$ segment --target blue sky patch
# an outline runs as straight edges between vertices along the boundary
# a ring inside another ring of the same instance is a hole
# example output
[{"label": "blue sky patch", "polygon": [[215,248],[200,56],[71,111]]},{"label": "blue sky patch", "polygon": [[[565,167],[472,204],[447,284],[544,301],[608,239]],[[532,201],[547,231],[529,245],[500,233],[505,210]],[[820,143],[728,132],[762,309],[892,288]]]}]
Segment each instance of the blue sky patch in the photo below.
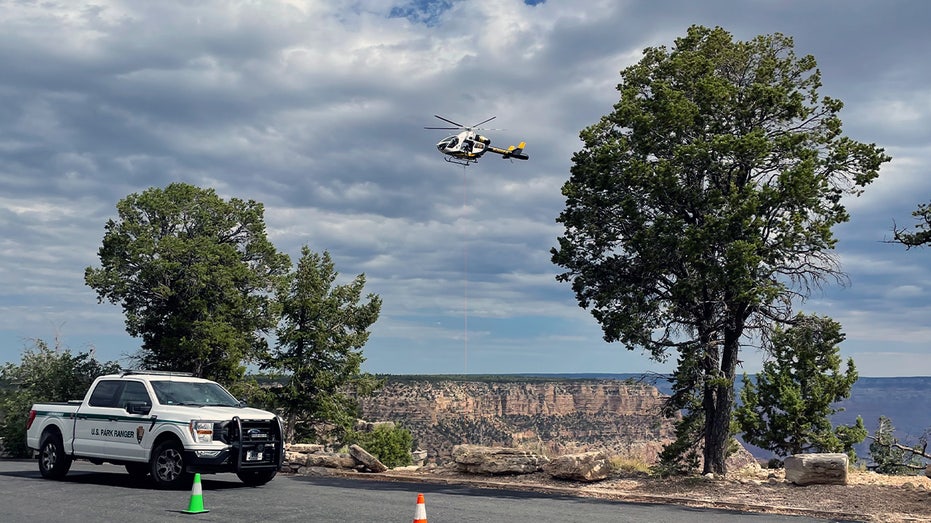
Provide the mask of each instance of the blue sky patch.
[{"label": "blue sky patch", "polygon": [[436,24],[440,16],[451,8],[453,4],[453,0],[413,0],[405,5],[393,7],[389,13],[389,18],[406,18],[412,22],[417,23],[422,23],[428,26],[432,26]]}]

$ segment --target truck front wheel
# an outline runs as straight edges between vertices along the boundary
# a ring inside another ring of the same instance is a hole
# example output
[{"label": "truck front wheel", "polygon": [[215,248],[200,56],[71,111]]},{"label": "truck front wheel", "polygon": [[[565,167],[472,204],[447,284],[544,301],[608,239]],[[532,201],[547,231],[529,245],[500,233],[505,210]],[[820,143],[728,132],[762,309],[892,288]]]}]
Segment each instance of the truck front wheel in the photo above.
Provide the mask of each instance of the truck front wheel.
[{"label": "truck front wheel", "polygon": [[271,469],[272,470],[242,471],[238,472],[237,475],[243,483],[249,486],[260,486],[265,484],[272,480],[277,475],[277,470]]},{"label": "truck front wheel", "polygon": [[185,466],[182,447],[177,441],[169,440],[157,446],[153,452],[150,465],[152,478],[156,486],[163,489],[179,489],[188,487],[191,483],[191,475],[185,471]]},{"label": "truck front wheel", "polygon": [[51,479],[60,479],[64,477],[70,469],[72,462],[72,458],[65,453],[61,435],[56,432],[49,432],[43,439],[40,445],[39,458],[39,469],[42,476]]}]

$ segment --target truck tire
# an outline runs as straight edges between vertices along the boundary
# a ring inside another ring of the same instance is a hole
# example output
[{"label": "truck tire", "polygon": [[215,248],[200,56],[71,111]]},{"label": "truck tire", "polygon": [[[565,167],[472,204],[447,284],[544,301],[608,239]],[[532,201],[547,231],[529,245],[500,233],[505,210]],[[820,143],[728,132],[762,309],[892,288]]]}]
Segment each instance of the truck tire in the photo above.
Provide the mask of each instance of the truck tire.
[{"label": "truck tire", "polygon": [[252,487],[264,485],[273,479],[277,475],[277,470],[273,469],[268,470],[246,471],[237,472],[237,475],[244,484]]},{"label": "truck tire", "polygon": [[157,446],[151,455],[150,470],[153,481],[159,489],[175,489],[190,488],[192,475],[185,471],[185,466],[182,447],[176,440],[166,440]]},{"label": "truck tire", "polygon": [[72,458],[65,453],[61,435],[57,432],[52,431],[45,434],[40,445],[39,456],[38,460],[40,473],[43,477],[51,479],[61,479],[66,475],[70,468],[72,463]]}]

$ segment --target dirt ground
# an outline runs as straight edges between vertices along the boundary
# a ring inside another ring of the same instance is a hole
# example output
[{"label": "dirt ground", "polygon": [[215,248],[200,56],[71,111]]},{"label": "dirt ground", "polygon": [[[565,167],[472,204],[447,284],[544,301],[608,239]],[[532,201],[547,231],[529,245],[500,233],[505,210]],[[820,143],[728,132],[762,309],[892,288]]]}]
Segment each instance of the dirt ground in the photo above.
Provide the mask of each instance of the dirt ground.
[{"label": "dirt ground", "polygon": [[640,502],[677,504],[698,507],[709,507],[750,512],[802,515],[818,518],[884,523],[931,522],[931,479],[924,476],[889,476],[866,472],[850,472],[847,485],[822,485],[796,486],[785,481],[783,470],[744,470],[723,479],[696,477],[661,479],[644,476],[616,477],[593,483],[584,483],[555,480],[543,473],[513,476],[480,477],[456,473],[453,469],[437,468],[386,472],[381,474],[358,474],[373,479],[411,480],[434,483],[467,484],[482,488],[509,488],[579,496]]}]

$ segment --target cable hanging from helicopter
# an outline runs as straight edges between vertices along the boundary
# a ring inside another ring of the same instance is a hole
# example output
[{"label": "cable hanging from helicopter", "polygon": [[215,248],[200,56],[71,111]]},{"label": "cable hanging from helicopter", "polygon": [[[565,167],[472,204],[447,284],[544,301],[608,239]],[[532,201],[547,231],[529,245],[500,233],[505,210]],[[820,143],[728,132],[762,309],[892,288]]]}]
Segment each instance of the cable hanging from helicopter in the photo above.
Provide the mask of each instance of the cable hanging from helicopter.
[{"label": "cable hanging from helicopter", "polygon": [[425,129],[457,130],[461,132],[446,137],[436,144],[438,151],[444,154],[444,158],[447,162],[467,166],[478,161],[485,153],[490,152],[501,155],[503,159],[513,159],[526,160],[530,157],[523,153],[525,142],[521,142],[516,146],[512,145],[505,149],[492,146],[489,138],[479,134],[475,131],[488,131],[501,129],[486,129],[479,126],[497,118],[494,116],[468,127],[438,115],[433,115],[437,118],[455,126],[456,127],[423,127]]}]

